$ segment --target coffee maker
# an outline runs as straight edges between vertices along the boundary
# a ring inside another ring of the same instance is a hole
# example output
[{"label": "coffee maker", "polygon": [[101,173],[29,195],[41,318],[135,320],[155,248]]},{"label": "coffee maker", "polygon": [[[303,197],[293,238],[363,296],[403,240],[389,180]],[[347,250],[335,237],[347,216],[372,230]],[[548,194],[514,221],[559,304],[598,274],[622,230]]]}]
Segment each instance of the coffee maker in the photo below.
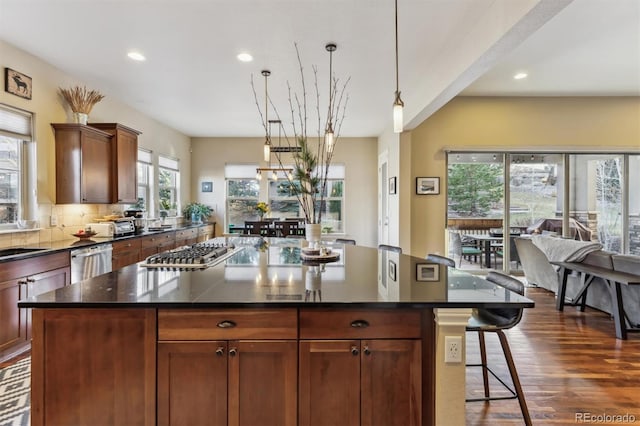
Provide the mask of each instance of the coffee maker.
[{"label": "coffee maker", "polygon": [[140,233],[144,232],[146,228],[146,224],[145,213],[143,210],[127,210],[123,212],[125,217],[132,217],[135,229],[135,233]]}]

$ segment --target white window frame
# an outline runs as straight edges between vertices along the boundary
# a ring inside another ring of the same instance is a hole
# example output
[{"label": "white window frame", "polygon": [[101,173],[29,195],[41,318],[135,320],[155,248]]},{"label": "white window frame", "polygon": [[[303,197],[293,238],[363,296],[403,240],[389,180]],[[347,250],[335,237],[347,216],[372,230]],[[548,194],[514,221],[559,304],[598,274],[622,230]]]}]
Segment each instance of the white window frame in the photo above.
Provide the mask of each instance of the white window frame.
[{"label": "white window frame", "polygon": [[[167,210],[170,211],[176,208],[175,216],[179,216],[181,210],[180,195],[180,175],[179,160],[160,154],[158,158],[158,207],[159,211]],[[164,170],[174,174],[174,186],[170,186],[168,187],[173,194],[172,200],[175,207],[171,207],[168,209],[161,209],[160,206],[161,199],[159,193],[163,188],[160,182],[160,175]]]}]

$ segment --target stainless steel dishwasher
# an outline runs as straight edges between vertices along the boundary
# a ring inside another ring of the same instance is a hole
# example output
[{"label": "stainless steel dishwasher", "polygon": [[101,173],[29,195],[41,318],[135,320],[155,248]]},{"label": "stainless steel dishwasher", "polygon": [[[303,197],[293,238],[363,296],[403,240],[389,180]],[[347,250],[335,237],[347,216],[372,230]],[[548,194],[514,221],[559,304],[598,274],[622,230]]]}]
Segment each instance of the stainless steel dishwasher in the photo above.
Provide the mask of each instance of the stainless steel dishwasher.
[{"label": "stainless steel dishwasher", "polygon": [[71,258],[71,284],[112,271],[112,244],[101,244],[93,246],[71,250],[70,254]]}]

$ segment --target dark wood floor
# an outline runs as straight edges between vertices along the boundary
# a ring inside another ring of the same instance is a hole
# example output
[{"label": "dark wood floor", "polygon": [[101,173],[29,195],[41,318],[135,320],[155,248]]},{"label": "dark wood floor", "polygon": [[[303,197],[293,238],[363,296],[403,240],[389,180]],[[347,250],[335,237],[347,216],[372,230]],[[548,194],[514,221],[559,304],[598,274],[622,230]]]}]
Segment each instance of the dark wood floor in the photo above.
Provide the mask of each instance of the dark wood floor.
[{"label": "dark wood floor", "polygon": [[[576,420],[576,413],[588,412],[594,415],[634,415],[640,425],[640,333],[631,333],[627,341],[615,340],[613,325],[609,315],[592,309],[582,313],[573,307],[566,307],[564,312],[555,311],[555,295],[542,289],[528,288],[526,295],[536,302],[536,308],[526,310],[523,319],[517,327],[506,332],[518,370],[534,425],[570,425],[579,424]],[[470,402],[466,404],[467,425],[482,425],[501,426],[523,424],[519,407],[516,400],[485,402]],[[489,334],[487,340],[490,364],[502,377],[509,378],[496,335]],[[476,368],[467,368],[467,396],[480,396],[482,392],[482,382],[480,370]],[[477,334],[467,333],[467,352],[468,362],[478,362]],[[493,389],[504,393],[497,383],[492,381]],[[604,424],[625,424],[614,422],[607,422]]]},{"label": "dark wood floor", "polygon": [[[506,331],[534,425],[568,425],[579,424],[575,417],[579,413],[590,413],[594,415],[633,415],[640,424],[640,333],[630,333],[627,341],[615,339],[613,322],[609,315],[589,308],[583,314],[573,307],[566,307],[564,312],[556,311],[554,294],[538,288],[527,288],[526,295],[536,301],[536,308],[527,309],[519,325],[511,330]],[[467,425],[523,425],[522,418],[517,400],[485,402],[470,402],[466,404]],[[489,335],[487,343],[491,365],[497,365],[502,377],[509,378],[496,335]],[[482,396],[482,372],[477,368],[467,368],[467,396]],[[467,362],[478,362],[477,333],[467,333]],[[608,421],[600,424],[626,424],[620,422]],[[491,382],[496,390],[501,390],[499,384]]]}]

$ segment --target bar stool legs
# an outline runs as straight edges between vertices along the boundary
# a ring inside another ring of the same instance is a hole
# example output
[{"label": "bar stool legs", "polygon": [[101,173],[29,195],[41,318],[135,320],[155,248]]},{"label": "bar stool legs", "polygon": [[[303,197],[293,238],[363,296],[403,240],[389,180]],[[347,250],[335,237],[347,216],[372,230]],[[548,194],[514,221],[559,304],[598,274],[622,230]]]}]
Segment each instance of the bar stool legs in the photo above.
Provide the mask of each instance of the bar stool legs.
[{"label": "bar stool legs", "polygon": [[[518,399],[521,410],[526,426],[531,426],[532,424],[529,412],[526,403],[513,358],[506,336],[501,329],[493,331],[498,335],[513,385],[515,389],[513,389],[499,377],[488,367],[487,360],[484,331],[478,330],[481,364],[467,364],[468,367],[482,367],[484,391],[484,398],[472,398],[466,399],[467,402],[512,399]],[[511,394],[511,396],[495,397],[490,397],[489,382],[489,373],[501,383]]]}]

